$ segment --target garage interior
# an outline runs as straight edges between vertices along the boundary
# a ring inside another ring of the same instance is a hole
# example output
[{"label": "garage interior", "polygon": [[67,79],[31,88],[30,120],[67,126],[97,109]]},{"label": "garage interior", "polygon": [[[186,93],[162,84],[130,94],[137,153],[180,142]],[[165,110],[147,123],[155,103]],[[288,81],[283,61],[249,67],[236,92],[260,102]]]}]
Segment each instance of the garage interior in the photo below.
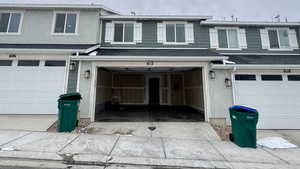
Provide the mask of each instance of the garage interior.
[{"label": "garage interior", "polygon": [[202,68],[98,68],[97,79],[95,122],[196,122],[205,120],[204,105],[203,85]]}]

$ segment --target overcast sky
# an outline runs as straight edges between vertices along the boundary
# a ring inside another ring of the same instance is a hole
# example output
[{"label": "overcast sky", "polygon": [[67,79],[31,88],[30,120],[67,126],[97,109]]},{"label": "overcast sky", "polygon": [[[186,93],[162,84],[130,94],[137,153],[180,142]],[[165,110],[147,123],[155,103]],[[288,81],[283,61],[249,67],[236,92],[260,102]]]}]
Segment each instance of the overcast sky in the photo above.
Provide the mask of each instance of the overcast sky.
[{"label": "overcast sky", "polygon": [[131,11],[135,11],[137,15],[138,14],[168,14],[173,15],[177,14],[188,15],[210,15],[215,17],[213,18],[218,20],[226,18],[226,20],[231,20],[231,15],[233,15],[240,20],[256,20],[271,21],[274,16],[280,14],[283,21],[287,17],[289,21],[300,21],[300,0],[0,0],[0,2],[7,3],[13,3],[17,2],[22,3],[42,3],[88,3],[92,2],[105,5],[112,9],[116,10],[124,14],[130,14]]}]

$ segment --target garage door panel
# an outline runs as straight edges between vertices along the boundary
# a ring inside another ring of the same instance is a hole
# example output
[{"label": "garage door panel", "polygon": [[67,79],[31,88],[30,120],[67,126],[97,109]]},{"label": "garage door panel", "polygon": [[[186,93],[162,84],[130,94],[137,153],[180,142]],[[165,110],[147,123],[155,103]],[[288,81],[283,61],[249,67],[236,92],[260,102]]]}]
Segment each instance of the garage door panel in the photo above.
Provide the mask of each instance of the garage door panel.
[{"label": "garage door panel", "polygon": [[[300,89],[300,81],[291,82],[293,81],[287,81],[285,75],[283,75],[283,81],[262,81],[258,80],[254,81],[235,81],[234,86],[235,100],[235,104],[243,105],[255,108],[259,111],[259,119],[258,128],[265,129],[300,129],[300,97],[299,93]],[[259,79],[259,75],[257,75],[257,79]]]},{"label": "garage door panel", "polygon": [[63,93],[64,85],[64,81],[65,67],[45,67],[41,65],[37,67],[26,67],[16,66],[4,67],[0,67],[0,92],[2,93],[0,96],[0,114],[57,114],[57,100],[59,95]]}]

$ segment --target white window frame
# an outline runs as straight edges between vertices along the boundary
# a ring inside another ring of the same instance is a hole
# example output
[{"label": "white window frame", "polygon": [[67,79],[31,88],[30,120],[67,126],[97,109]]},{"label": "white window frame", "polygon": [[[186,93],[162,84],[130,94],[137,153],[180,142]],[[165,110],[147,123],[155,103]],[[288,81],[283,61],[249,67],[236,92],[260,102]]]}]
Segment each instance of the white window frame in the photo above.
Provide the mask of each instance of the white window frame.
[{"label": "white window frame", "polygon": [[[268,50],[273,51],[293,51],[293,49],[292,49],[290,40],[289,31],[291,29],[287,28],[266,28],[268,35],[269,40],[268,38],[268,40],[270,44],[269,30],[276,30],[277,34],[278,44],[279,42],[279,48],[271,48],[271,43],[269,46]],[[289,44],[289,48],[282,48],[280,43],[279,30],[283,30],[287,31],[288,35]]]},{"label": "white window frame", "polygon": [[[190,44],[186,42],[186,32],[185,34],[186,30],[186,25],[189,23],[185,22],[171,21],[164,21],[163,24],[165,24],[165,29],[164,31],[166,32],[165,34],[166,38],[164,43],[163,41],[163,44],[170,45],[185,45]],[[176,24],[184,24],[185,28],[184,34],[185,38],[185,42],[176,42],[176,35],[177,37],[176,32]],[[167,29],[166,25],[168,24],[174,24],[175,26],[174,25],[175,37],[175,42],[167,42],[167,32],[166,28]]]},{"label": "white window frame", "polygon": [[[134,41],[135,27],[136,22],[134,21],[112,21],[113,27],[113,34],[112,32],[113,38],[111,44],[136,44],[135,39]],[[124,42],[125,30],[125,24],[129,24],[127,23],[132,24],[133,24],[133,42]],[[115,39],[115,24],[123,24],[123,42],[118,42],[114,41]]]},{"label": "white window frame", "polygon": [[[79,20],[80,12],[78,11],[54,11],[53,14],[53,19],[52,24],[51,35],[78,35],[78,28]],[[55,33],[56,17],[57,14],[66,14],[65,22],[64,33]],[[67,18],[67,14],[76,14],[76,19],[75,32],[73,33],[65,33],[66,27]]]},{"label": "white window frame", "polygon": [[[228,47],[229,48],[219,48],[219,44],[220,38],[218,37],[218,48],[215,49],[218,50],[242,50],[241,46],[240,48],[239,34],[239,29],[241,28],[235,27],[215,27],[215,28],[217,32],[217,36],[220,36],[218,34],[219,29],[220,30],[226,30],[227,41]],[[228,30],[232,29],[230,30],[236,30],[237,34],[237,39],[238,45],[239,47],[237,48],[230,48],[229,45]]]},{"label": "white window frame", "polygon": [[[0,32],[0,35],[20,35],[21,33],[23,23],[24,11],[10,10],[1,10],[0,13],[10,13],[9,21],[8,23],[8,27],[6,32]],[[21,15],[20,21],[18,29],[18,32],[8,32],[10,24],[11,18],[11,14],[13,13],[20,13]]]}]

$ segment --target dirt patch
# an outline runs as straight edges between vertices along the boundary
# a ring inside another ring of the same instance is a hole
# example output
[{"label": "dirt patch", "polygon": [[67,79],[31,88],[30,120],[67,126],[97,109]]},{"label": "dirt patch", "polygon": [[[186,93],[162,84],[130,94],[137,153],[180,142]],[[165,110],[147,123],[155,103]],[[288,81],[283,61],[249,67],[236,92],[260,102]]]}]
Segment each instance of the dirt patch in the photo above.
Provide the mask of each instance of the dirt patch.
[{"label": "dirt patch", "polygon": [[211,124],[211,125],[217,133],[221,139],[221,140],[225,141],[229,141],[229,135],[231,132],[231,126],[225,125],[221,125]]},{"label": "dirt patch", "polygon": [[[78,122],[78,126],[70,133],[81,133],[82,129],[86,128],[91,122],[90,123],[90,119],[80,119]],[[49,132],[57,132],[57,121],[46,131]]]}]

